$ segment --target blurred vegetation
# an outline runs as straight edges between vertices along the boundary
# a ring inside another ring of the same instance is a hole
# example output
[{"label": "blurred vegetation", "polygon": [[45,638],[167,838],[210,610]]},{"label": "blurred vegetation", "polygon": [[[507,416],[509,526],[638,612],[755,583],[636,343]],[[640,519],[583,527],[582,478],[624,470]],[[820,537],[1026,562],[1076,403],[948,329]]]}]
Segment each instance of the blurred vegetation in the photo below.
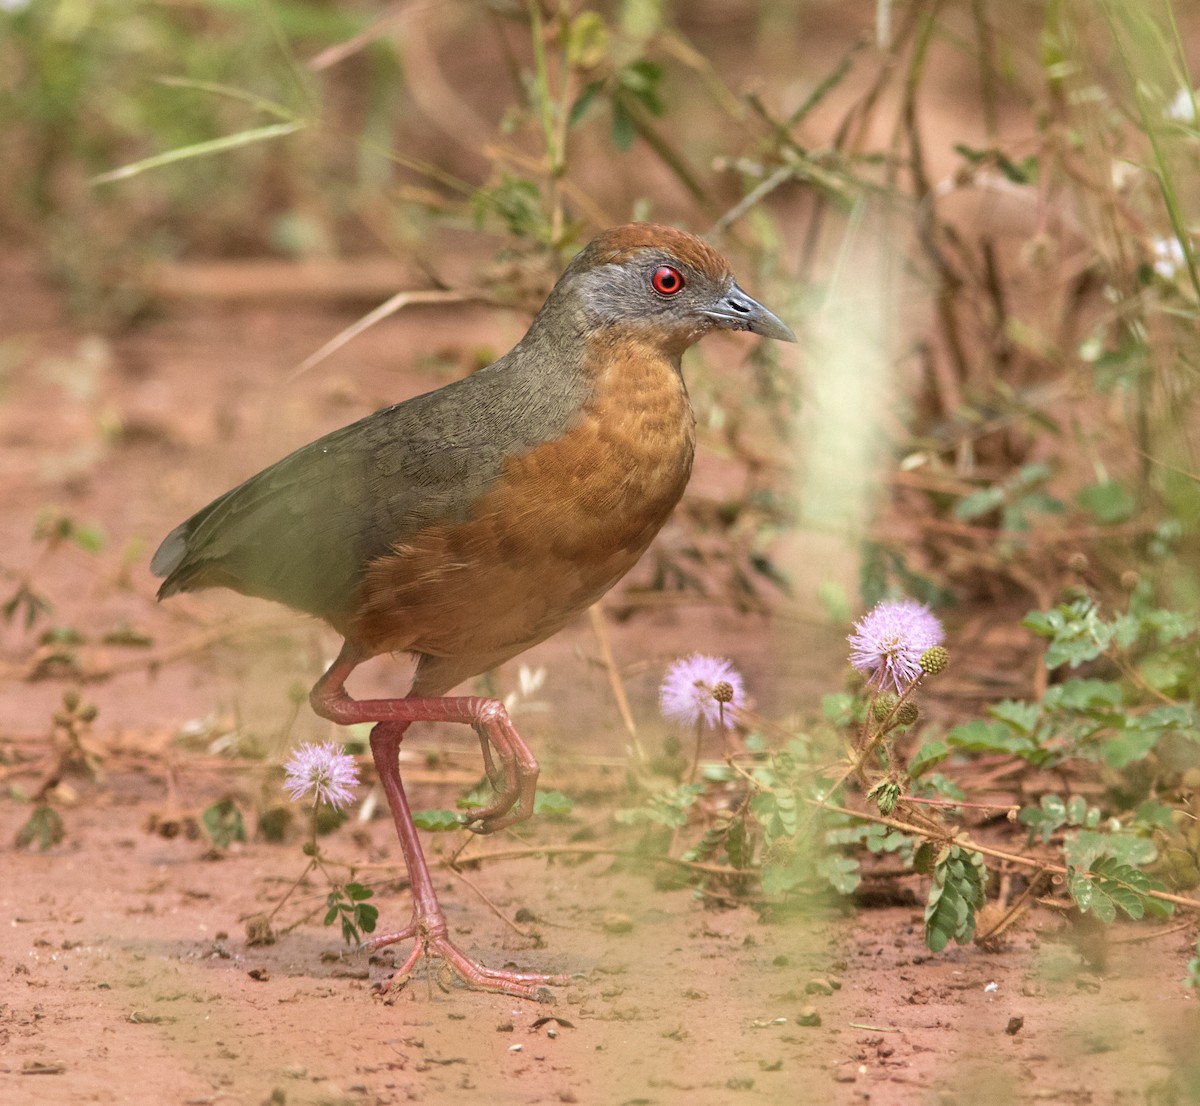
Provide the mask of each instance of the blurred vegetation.
[{"label": "blurred vegetation", "polygon": [[[847,522],[822,506],[846,489],[810,477],[799,488],[762,475],[763,462],[788,464],[797,432],[836,445],[868,522],[877,475],[886,473],[901,504],[931,521],[920,535],[877,528],[866,548],[862,598],[872,602],[896,587],[936,599],[1023,594],[1048,607],[1076,552],[1103,543],[1087,582],[1113,587],[1123,572],[1182,567],[1199,512],[1193,342],[1198,286],[1189,234],[1198,146],[1185,36],[1169,3],[913,3],[688,5],[639,0],[589,7],[568,3],[467,2],[425,8],[237,0],[168,5],[98,0],[8,0],[0,14],[0,217],[6,233],[34,248],[80,310],[119,320],[147,307],[149,265],[161,259],[272,254],[308,258],[386,253],[417,258],[435,285],[448,284],[435,248],[447,231],[477,228],[497,235],[499,260],[482,277],[498,297],[536,305],[566,256],[600,226],[634,217],[667,218],[711,233],[770,304],[807,327],[809,392],[824,400],[823,363],[862,377],[848,427],[833,401],[813,428],[797,417],[802,388],[769,347],[750,353],[750,388],[721,386],[698,355],[700,412],[724,447],[756,469],[750,493],[694,525],[720,529],[734,546],[719,582],[742,605],[787,574],[768,557],[772,536],[799,513],[817,527]],[[1170,586],[1195,604],[1195,572],[1171,571]],[[696,572],[683,563],[663,570],[666,584],[696,585]],[[847,339],[847,323],[869,330],[863,350]],[[764,429],[775,439],[774,458],[757,449]]]},{"label": "blurred vegetation", "polygon": [[[740,463],[748,476],[736,499],[684,504],[689,545],[657,565],[656,586],[716,593],[741,608],[781,604],[793,572],[777,541],[796,527],[835,530],[863,549],[859,602],[901,593],[968,610],[986,605],[1051,641],[1048,653],[1030,635],[1013,701],[924,742],[919,772],[889,780],[889,811],[907,789],[954,798],[950,755],[1012,758],[1017,789],[1050,761],[1060,774],[1097,772],[1105,808],[1058,798],[1021,807],[1031,838],[1107,826],[1124,851],[1090,852],[1074,885],[1104,911],[1130,892],[1132,867],[1171,853],[1175,872],[1196,869],[1195,803],[1200,777],[1195,707],[1200,597],[1200,464],[1196,338],[1200,286],[1192,233],[1200,215],[1200,133],[1190,60],[1200,49],[1200,12],[1162,0],[849,2],[619,0],[595,6],[548,0],[373,6],[353,2],[4,0],[0,19],[0,227],[38,257],[78,311],[116,323],[136,319],[153,300],[153,265],[166,259],[265,255],[312,259],[384,254],[415,259],[435,288],[454,284],[441,260],[450,234],[493,235],[477,282],[518,307],[537,304],[565,258],[600,226],[633,218],[664,218],[706,233],[733,258],[745,283],[805,335],[801,377],[765,342],[718,375],[697,350],[690,378],[708,444]],[[809,740],[757,769],[760,823],[786,889],[812,874],[792,848],[816,754]],[[942,898],[930,904],[937,941],[970,936],[983,870],[971,853],[926,858]],[[751,822],[725,817],[702,856],[720,855],[739,881],[754,857]],[[841,813],[824,828],[875,852],[899,847],[882,829]],[[678,801],[652,797],[664,824],[680,827],[704,790],[689,784]],[[855,865],[830,852],[820,871],[842,890],[857,880]],[[955,657],[978,675],[998,662],[967,647]]]}]

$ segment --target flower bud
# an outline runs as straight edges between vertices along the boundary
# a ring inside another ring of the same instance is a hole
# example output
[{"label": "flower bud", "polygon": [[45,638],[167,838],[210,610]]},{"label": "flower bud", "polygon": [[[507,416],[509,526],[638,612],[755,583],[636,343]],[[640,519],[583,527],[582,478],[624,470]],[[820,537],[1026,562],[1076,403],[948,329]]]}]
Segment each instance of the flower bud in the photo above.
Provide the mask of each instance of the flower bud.
[{"label": "flower bud", "polygon": [[919,662],[921,668],[926,674],[935,675],[941,673],[949,663],[949,652],[945,647],[938,645],[927,649],[921,656]]},{"label": "flower bud", "polygon": [[872,713],[875,721],[882,722],[890,715],[899,699],[895,694],[888,692],[877,695],[872,708]]},{"label": "flower bud", "polygon": [[888,816],[893,812],[901,793],[900,785],[893,779],[884,779],[873,786],[867,793],[867,798],[874,800],[881,814]]},{"label": "flower bud", "polygon": [[735,699],[735,690],[733,686],[730,682],[722,680],[716,683],[712,688],[712,698],[721,704],[730,703]]},{"label": "flower bud", "polygon": [[896,715],[896,721],[898,725],[909,726],[916,722],[919,716],[919,710],[918,706],[915,702],[908,700],[901,704]]}]

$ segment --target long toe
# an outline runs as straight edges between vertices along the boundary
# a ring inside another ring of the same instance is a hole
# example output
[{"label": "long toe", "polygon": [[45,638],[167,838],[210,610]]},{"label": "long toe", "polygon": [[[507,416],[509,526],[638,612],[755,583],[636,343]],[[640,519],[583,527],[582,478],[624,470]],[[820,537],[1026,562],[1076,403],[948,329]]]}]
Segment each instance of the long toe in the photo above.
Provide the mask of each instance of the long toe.
[{"label": "long toe", "polygon": [[423,955],[440,958],[470,989],[502,994],[544,1002],[555,1001],[549,986],[566,986],[571,980],[570,976],[546,973],[526,972],[488,967],[468,956],[445,935],[427,935],[423,941],[419,941],[404,962],[380,988],[383,993],[403,987]]},{"label": "long toe", "polygon": [[364,939],[359,946],[360,951],[372,953],[389,946],[414,938],[419,930],[415,921],[401,930]]},{"label": "long toe", "polygon": [[566,985],[570,980],[568,976],[540,973],[522,972],[514,970],[490,968],[469,957],[454,945],[447,937],[430,938],[428,949],[441,957],[467,985],[473,989],[505,994],[532,999],[542,1002],[553,1001],[554,996],[546,987]]}]

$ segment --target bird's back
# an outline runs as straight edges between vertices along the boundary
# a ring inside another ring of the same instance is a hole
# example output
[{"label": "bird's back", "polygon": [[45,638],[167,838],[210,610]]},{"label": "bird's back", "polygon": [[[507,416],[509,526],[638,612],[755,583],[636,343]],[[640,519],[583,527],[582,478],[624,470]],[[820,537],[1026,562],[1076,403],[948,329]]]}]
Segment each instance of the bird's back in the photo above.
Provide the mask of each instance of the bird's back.
[{"label": "bird's back", "polygon": [[505,458],[565,432],[576,420],[586,392],[586,381],[568,371],[556,375],[551,389],[527,379],[516,352],[470,377],[377,412],[306,445],[215,500],[169,533],[151,560],[151,571],[164,578],[159,598],[216,585],[276,601],[323,618],[345,634],[368,566],[432,525],[466,521],[475,503],[499,480]]}]

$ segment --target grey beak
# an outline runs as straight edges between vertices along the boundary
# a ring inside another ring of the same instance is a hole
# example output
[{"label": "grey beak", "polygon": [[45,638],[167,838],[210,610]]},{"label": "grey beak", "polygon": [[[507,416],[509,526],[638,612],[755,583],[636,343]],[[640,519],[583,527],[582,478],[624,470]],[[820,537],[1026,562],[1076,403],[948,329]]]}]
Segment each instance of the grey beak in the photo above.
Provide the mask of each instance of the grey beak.
[{"label": "grey beak", "polygon": [[767,338],[796,343],[796,337],[790,327],[764,306],[744,292],[735,282],[731,284],[726,294],[710,309],[705,312],[720,328],[735,330],[746,330]]}]

